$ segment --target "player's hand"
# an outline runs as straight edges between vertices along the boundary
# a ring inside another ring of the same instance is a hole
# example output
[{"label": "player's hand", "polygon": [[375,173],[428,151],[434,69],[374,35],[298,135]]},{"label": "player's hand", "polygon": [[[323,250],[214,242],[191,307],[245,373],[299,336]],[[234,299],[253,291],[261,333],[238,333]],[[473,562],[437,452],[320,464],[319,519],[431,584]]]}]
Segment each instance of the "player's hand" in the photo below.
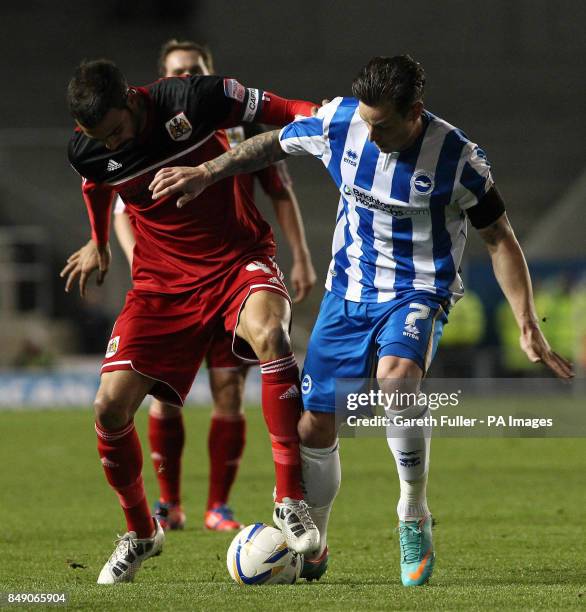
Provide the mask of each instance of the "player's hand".
[{"label": "player's hand", "polygon": [[152,196],[153,200],[157,199],[161,197],[178,193],[182,194],[177,201],[177,207],[181,208],[188,202],[195,198],[205,190],[208,186],[212,184],[212,176],[204,164],[196,167],[176,167],[164,168],[158,171],[148,188],[152,191]]},{"label": "player's hand", "polygon": [[294,296],[293,303],[298,303],[304,300],[316,283],[317,277],[311,259],[307,254],[294,261],[292,268],[290,277],[294,292]]},{"label": "player's hand", "polygon": [[569,379],[575,376],[572,363],[567,360],[551,349],[550,345],[536,322],[525,326],[522,330],[520,341],[520,345],[522,349],[533,363],[541,362],[554,372],[557,377],[564,379]]},{"label": "player's hand", "polygon": [[98,286],[102,284],[111,262],[111,253],[109,243],[99,248],[91,239],[87,244],[68,257],[65,267],[60,272],[60,278],[66,278],[65,291],[68,293],[75,282],[79,277],[79,287],[81,297],[85,297],[88,279],[94,271],[98,269],[97,282]]},{"label": "player's hand", "polygon": [[[312,116],[317,116],[319,109],[319,107],[315,106],[313,108],[312,106],[311,112]],[[323,99],[321,103],[321,105],[322,107],[330,103],[331,100],[327,99]]]}]

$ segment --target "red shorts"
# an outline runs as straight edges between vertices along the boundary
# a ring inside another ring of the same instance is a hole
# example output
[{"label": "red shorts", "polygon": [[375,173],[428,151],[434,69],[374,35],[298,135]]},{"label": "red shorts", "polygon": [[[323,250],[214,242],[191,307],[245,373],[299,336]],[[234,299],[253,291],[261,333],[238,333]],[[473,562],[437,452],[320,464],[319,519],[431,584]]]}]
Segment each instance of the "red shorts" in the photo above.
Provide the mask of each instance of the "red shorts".
[{"label": "red shorts", "polygon": [[251,364],[234,354],[232,349],[233,339],[233,334],[225,331],[223,324],[220,324],[214,334],[205,358],[207,369],[223,369],[238,370]]},{"label": "red shorts", "polygon": [[257,291],[271,291],[281,294],[290,301],[280,270],[271,257],[256,257],[233,268],[221,279],[212,285],[181,294],[164,294],[134,290],[128,292],[125,305],[114,326],[102,366],[102,372],[131,369],[156,381],[150,394],[165,402],[181,406],[190,389],[196,374],[206,354],[210,349],[214,336],[222,331],[230,334],[232,352],[246,363],[257,363],[258,359],[249,345],[235,334],[241,310],[249,295]]}]

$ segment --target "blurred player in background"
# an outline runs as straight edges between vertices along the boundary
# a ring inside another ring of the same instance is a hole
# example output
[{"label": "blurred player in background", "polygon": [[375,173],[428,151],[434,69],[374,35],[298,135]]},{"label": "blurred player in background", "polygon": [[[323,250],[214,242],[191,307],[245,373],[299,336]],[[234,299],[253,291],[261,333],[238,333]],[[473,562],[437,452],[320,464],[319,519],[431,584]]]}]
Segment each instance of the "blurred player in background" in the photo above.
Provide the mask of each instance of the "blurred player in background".
[{"label": "blurred player in background", "polygon": [[[245,420],[243,410],[243,394],[248,365],[232,353],[232,336],[219,327],[206,356],[213,407],[208,443],[210,465],[209,488],[204,524],[206,528],[219,531],[238,529],[244,526],[234,519],[232,510],[227,504],[230,490],[234,482],[245,444]],[[164,529],[183,529],[185,518],[181,505],[180,483],[181,463],[185,435],[182,412],[179,407],[154,399],[149,410],[148,432],[152,457],[160,489],[160,498],[155,507],[155,513]],[[254,174],[239,176],[237,180],[254,200],[255,179],[259,181],[264,191],[271,200],[277,220],[291,248],[293,263],[290,278],[295,293],[294,302],[302,301],[314,285],[316,277],[307,245],[300,211],[285,162],[281,161]],[[160,77],[214,74],[212,54],[208,48],[191,41],[170,40],[162,46],[159,63]],[[132,226],[123,201],[118,195],[114,210],[114,226],[117,238],[131,266],[135,241]],[[259,124],[245,123],[225,130],[230,145],[235,146],[244,140],[263,131]]]},{"label": "blurred player in background", "polygon": [[299,390],[299,373],[289,340],[290,300],[274,258],[275,248],[271,230],[238,180],[226,180],[210,191],[198,211],[182,211],[178,197],[152,199],[148,188],[158,168],[173,162],[196,165],[230,149],[222,128],[255,121],[282,126],[299,115],[309,115],[314,107],[311,103],[284,99],[268,91],[245,87],[234,79],[199,75],[161,80],[144,87],[129,87],[123,74],[112,62],[101,60],[80,64],[68,86],[68,104],[77,127],[69,146],[69,161],[82,177],[82,191],[90,219],[92,239],[84,256],[65,265],[66,292],[78,278],[82,297],[90,275],[96,270],[101,284],[110,264],[109,229],[113,197],[118,193],[126,204],[135,239],[132,267],[133,287],[115,324],[105,355],[95,407],[98,450],[106,477],[117,494],[126,518],[128,532],[118,540],[115,550],[97,578],[99,583],[109,584],[132,581],[142,562],[162,550],[164,530],[148,509],[142,477],[142,451],[132,418],[147,393],[164,402],[181,406],[220,323],[233,336],[233,349],[242,359],[261,362],[262,406],[272,445],[276,479],[275,521],[285,534],[289,548],[304,554],[318,548],[320,538],[303,498],[297,425],[302,405]]},{"label": "blurred player in background", "polygon": [[[532,362],[543,361],[559,378],[573,377],[572,365],[553,351],[539,328],[528,268],[507,216],[484,152],[456,128],[423,108],[425,77],[423,67],[408,56],[374,57],[360,72],[351,86],[354,97],[338,98],[321,108],[316,116],[294,122],[280,130],[260,135],[198,168],[160,169],[153,182],[153,198],[181,192],[183,204],[217,181],[239,172],[250,172],[289,155],[314,155],[326,166],[341,194],[324,299],[309,344],[301,382],[305,410],[299,426],[305,492],[321,538],[319,552],[304,561],[303,576],[318,579],[328,566],[327,523],[341,478],[335,415],[335,379],[368,379],[374,364],[379,385],[386,392],[416,393],[436,351],[450,307],[464,294],[458,271],[466,240],[466,216],[487,244],[496,277],[519,325],[521,347]],[[398,508],[402,582],[406,586],[424,585],[432,574],[435,556],[432,540],[432,521],[426,497],[431,428],[425,425],[429,407],[394,405],[389,412],[388,443],[396,462],[401,490]]]}]

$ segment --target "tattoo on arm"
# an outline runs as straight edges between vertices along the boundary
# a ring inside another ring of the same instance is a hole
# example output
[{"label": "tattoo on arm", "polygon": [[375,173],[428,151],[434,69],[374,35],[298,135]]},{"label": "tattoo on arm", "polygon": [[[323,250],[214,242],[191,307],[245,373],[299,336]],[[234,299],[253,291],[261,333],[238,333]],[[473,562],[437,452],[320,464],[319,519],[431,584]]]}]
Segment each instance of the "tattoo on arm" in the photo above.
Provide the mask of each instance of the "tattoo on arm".
[{"label": "tattoo on arm", "polygon": [[233,175],[250,173],[268,166],[289,156],[282,149],[279,142],[279,130],[275,130],[252,137],[226,153],[203,164],[210,173],[214,182]]}]

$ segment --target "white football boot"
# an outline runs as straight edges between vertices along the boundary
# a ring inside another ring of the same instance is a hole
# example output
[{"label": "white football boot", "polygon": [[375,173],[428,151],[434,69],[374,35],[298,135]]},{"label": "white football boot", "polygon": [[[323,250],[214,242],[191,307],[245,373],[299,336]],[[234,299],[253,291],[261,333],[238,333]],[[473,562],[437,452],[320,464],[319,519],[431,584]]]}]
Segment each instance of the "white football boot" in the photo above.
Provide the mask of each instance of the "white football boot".
[{"label": "white football boot", "polygon": [[304,500],[295,500],[285,497],[281,503],[276,502],[273,517],[274,524],[283,532],[289,549],[300,554],[310,554],[314,552],[319,548],[320,538],[319,532],[309,513],[309,508]]},{"label": "white football boot", "polygon": [[165,538],[165,534],[158,520],[154,519],[156,527],[154,536],[150,538],[138,539],[135,532],[128,532],[116,540],[116,548],[102,569],[97,581],[98,584],[114,584],[124,582],[132,582],[143,561],[161,553]]}]

